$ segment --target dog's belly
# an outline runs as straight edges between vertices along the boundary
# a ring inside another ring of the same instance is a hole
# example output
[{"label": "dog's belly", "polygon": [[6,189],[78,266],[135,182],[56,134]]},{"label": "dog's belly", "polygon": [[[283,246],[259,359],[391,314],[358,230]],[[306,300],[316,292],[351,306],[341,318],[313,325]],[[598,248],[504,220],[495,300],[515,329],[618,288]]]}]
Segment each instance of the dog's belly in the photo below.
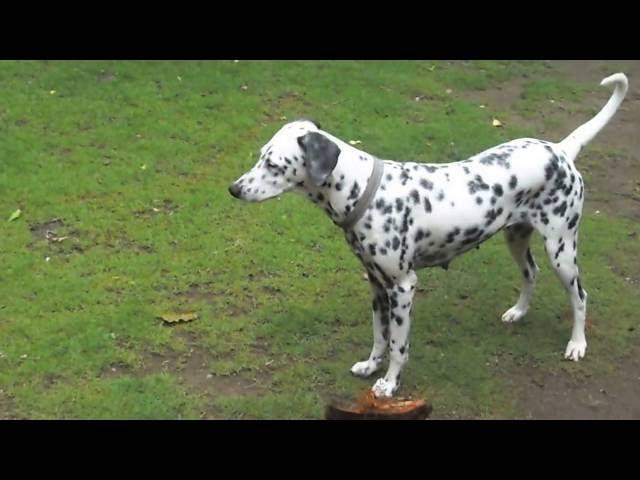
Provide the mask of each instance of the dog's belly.
[{"label": "dog's belly", "polygon": [[503,213],[494,216],[489,226],[485,224],[492,219],[480,218],[465,222],[457,221],[450,223],[446,229],[433,227],[428,231],[430,235],[415,242],[413,253],[413,264],[416,269],[427,267],[441,266],[446,267],[456,257],[479,246],[512,222],[513,212],[506,213],[505,206],[499,202],[495,204],[498,212],[501,208]]}]

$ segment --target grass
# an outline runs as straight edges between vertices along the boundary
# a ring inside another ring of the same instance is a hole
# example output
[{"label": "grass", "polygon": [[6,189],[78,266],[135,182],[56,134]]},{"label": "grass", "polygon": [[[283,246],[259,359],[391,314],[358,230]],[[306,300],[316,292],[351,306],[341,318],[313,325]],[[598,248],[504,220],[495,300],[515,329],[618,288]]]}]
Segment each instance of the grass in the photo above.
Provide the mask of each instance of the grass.
[{"label": "grass", "polygon": [[[455,92],[481,90],[517,77],[525,80],[522,111],[547,95],[565,95],[569,102],[579,87],[544,77],[544,64],[521,62],[93,62],[4,62],[0,62],[0,215],[0,283],[0,418],[321,418],[324,402],[333,397],[354,395],[372,383],[349,376],[350,365],[368,354],[371,339],[369,290],[356,259],[324,214],[302,199],[289,195],[263,204],[242,204],[229,197],[226,186],[254,163],[259,149],[287,118],[311,117],[341,138],[362,140],[362,148],[383,157],[438,162],[460,159],[510,138],[536,134],[514,125],[501,129],[491,127],[492,112],[458,98]],[[550,369],[610,369],[615,356],[629,349],[637,334],[629,331],[640,303],[623,270],[635,257],[632,233],[638,225],[589,212],[583,223],[580,260],[590,301],[590,357],[579,366],[559,361],[569,335],[568,302],[549,268],[539,239],[534,248],[542,270],[533,308],[522,324],[505,326],[498,319],[516,298],[519,275],[499,237],[453,263],[450,271],[422,271],[412,337],[411,361],[403,377],[403,391],[430,398],[446,416],[469,418],[511,418],[520,415],[515,399],[505,392],[503,374],[532,363]],[[200,317],[194,322],[167,327],[157,317],[166,311],[195,311]],[[23,216],[12,222],[4,221],[19,207]],[[192,369],[188,362],[198,353],[204,360]],[[166,359],[161,369],[154,358]]]}]

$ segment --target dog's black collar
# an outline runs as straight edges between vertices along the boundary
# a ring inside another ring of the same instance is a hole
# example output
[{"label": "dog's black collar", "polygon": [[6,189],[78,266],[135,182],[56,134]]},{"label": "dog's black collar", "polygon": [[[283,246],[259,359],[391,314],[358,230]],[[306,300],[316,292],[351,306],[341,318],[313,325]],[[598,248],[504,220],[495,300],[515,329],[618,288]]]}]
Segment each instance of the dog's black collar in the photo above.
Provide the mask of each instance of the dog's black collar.
[{"label": "dog's black collar", "polygon": [[384,164],[380,159],[373,157],[374,164],[373,166],[372,173],[368,181],[367,186],[364,192],[353,208],[345,218],[339,225],[346,231],[353,227],[362,217],[378,189],[380,185],[384,168]]}]

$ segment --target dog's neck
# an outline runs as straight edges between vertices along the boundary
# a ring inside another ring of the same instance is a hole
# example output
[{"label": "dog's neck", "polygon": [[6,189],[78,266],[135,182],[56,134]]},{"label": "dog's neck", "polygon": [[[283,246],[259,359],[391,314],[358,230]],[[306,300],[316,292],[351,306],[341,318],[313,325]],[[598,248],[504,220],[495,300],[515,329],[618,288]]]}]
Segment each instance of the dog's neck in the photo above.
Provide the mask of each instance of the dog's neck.
[{"label": "dog's neck", "polygon": [[341,224],[363,195],[372,172],[374,164],[373,157],[369,154],[359,150],[332,136],[329,138],[338,145],[341,151],[335,168],[323,185],[316,187],[306,182],[303,186],[296,188],[297,192],[305,196],[321,207],[337,225]]}]

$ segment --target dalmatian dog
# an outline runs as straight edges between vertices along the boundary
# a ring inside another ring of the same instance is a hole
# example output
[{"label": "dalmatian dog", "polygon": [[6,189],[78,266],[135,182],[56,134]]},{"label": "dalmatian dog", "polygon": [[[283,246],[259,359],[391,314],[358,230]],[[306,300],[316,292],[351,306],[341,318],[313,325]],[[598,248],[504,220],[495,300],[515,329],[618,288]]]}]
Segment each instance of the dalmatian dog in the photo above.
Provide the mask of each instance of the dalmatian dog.
[{"label": "dalmatian dog", "polygon": [[614,86],[614,92],[601,111],[559,143],[527,138],[510,141],[458,162],[433,164],[382,160],[351,145],[322,130],[318,124],[308,120],[294,121],[283,126],[261,150],[258,163],[229,187],[230,195],[251,202],[263,201],[290,191],[303,195],[322,208],[334,223],[342,228],[349,245],[366,269],[372,293],[373,347],[368,358],[353,365],[351,371],[355,376],[367,377],[378,371],[388,348],[390,361],[386,373],[374,383],[373,392],[376,397],[392,397],[398,388],[401,371],[408,360],[411,315],[417,279],[416,270],[425,267],[447,267],[455,257],[478,246],[502,229],[509,250],[522,275],[522,287],[516,303],[503,314],[502,322],[517,322],[528,312],[539,269],[528,246],[534,230],[543,236],[546,253],[569,297],[573,313],[573,329],[564,357],[578,362],[586,353],[585,322],[587,294],[581,282],[577,263],[578,233],[584,200],[584,182],[575,165],[576,156],[612,118],[626,95],[629,82],[624,74],[618,73],[604,79],[600,85]]}]

